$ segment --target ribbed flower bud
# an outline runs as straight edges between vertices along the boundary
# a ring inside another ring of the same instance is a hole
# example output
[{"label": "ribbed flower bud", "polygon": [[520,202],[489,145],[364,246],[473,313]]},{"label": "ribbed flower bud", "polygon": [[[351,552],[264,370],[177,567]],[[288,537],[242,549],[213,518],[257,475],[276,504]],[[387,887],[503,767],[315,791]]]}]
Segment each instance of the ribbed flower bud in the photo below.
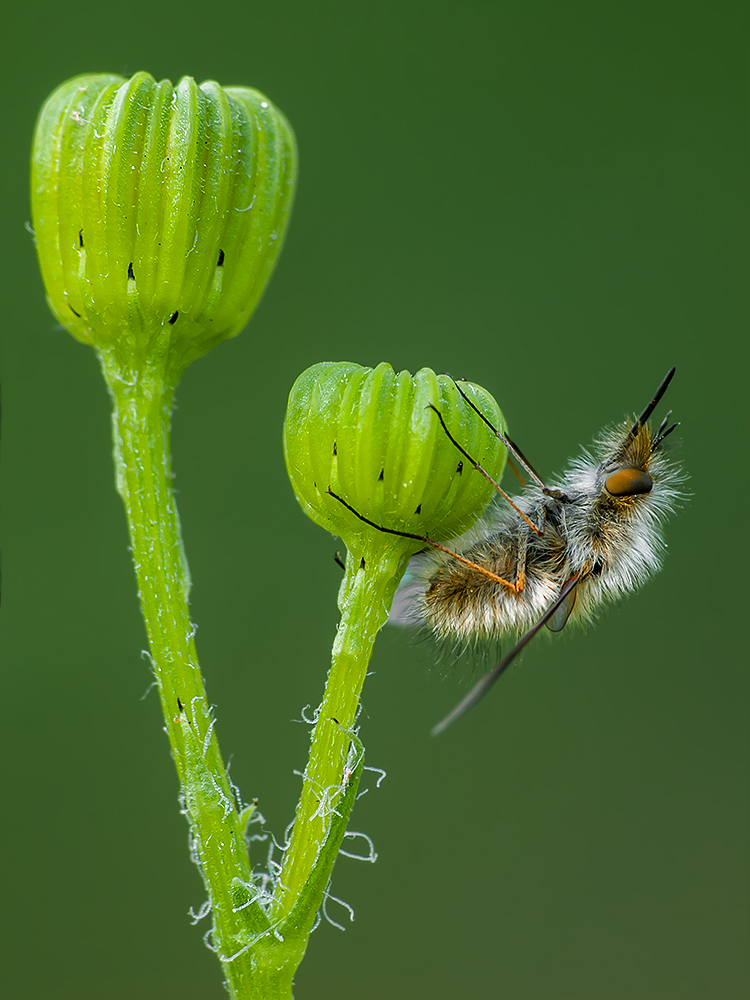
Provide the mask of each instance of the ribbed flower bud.
[{"label": "ribbed flower bud", "polygon": [[[423,369],[413,376],[406,372],[395,373],[385,362],[370,370],[351,363],[320,363],[300,375],[290,394],[284,435],[287,470],[301,506],[314,521],[343,539],[351,553],[369,548],[369,542],[392,538],[367,525],[340,501],[379,526],[445,541],[467,529],[481,514],[493,494],[493,486],[468,463],[442,428],[435,406],[455,440],[497,481],[505,464],[505,448],[462,397],[451,377]],[[494,397],[480,387],[463,381],[460,387],[494,426],[503,427],[503,419]],[[425,546],[423,542],[403,540],[411,553]]]},{"label": "ribbed flower bud", "polygon": [[84,75],[69,80],[54,92],[43,107],[37,124],[32,159],[32,215],[42,273],[52,313],[76,338],[130,366],[165,356],[176,372],[217,343],[238,333],[248,320],[270,276],[284,236],[294,192],[297,159],[293,133],[285,118],[261,93],[245,88],[223,88],[211,81],[199,85],[186,76],[175,87],[142,71],[128,80],[112,75]]}]

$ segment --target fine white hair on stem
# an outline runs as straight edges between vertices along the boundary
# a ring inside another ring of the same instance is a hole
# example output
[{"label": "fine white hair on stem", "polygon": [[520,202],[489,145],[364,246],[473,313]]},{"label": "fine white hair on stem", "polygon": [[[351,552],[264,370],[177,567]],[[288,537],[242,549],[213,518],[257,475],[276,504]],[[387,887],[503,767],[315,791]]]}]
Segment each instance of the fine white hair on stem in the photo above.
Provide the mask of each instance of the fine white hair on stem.
[{"label": "fine white hair on stem", "polygon": [[212,909],[212,901],[209,895],[209,898],[203,902],[198,911],[196,913],[191,905],[189,909],[188,914],[191,919],[191,925],[195,925],[209,915]]},{"label": "fine white hair on stem", "polygon": [[[158,683],[155,679],[147,688],[139,700],[144,702],[153,689],[158,688]],[[145,652],[146,651],[142,651],[142,657]],[[150,654],[148,654],[150,660]]]},{"label": "fine white hair on stem", "polygon": [[362,832],[352,831],[346,831],[344,835],[344,839],[349,839],[362,838],[368,846],[368,853],[363,855],[358,853],[348,851],[341,847],[338,854],[357,860],[374,863],[378,856],[371,838],[366,834]]},{"label": "fine white hair on stem", "polygon": [[292,721],[308,725],[313,726],[317,723],[321,707],[320,705],[314,709],[312,717],[308,717],[307,712],[311,705],[306,704],[301,711],[301,719],[293,719]]},{"label": "fine white hair on stem", "polygon": [[376,788],[380,788],[380,785],[387,775],[386,771],[381,768],[365,765],[362,770],[377,773],[379,776],[376,782]]},{"label": "fine white hair on stem", "polygon": [[350,923],[354,921],[354,910],[350,905],[340,898],[335,896],[327,889],[324,895],[324,899],[321,908],[323,916],[328,923],[342,931],[345,931],[345,926],[341,924],[331,917],[327,908],[329,900],[337,903],[348,911]]}]

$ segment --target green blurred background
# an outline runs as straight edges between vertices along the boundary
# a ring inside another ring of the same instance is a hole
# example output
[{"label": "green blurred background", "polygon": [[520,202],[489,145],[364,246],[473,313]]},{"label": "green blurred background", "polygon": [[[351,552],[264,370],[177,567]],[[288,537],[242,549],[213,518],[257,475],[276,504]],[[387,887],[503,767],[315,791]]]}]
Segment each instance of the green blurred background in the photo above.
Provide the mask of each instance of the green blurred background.
[{"label": "green blurred background", "polygon": [[345,934],[327,925],[315,932],[296,984],[300,1000],[510,997],[516,1000],[734,1000],[748,991],[748,755],[744,506],[743,482],[746,466],[746,92],[747,6],[739,2],[450,2],[171,4],[156,0],[108,6],[82,0],[75,5],[19,4],[4,13],[2,211],[4,448],[2,501],[3,873],[0,994],[14,1000],[220,1000],[219,967],[185,914],[204,900],[178,811],[176,782],[150,681],[121,504],[113,487],[108,400],[93,353],[56,327],[46,305],[28,232],[28,152],[38,106],[61,80],[83,71],[135,72],[257,86],[282,108],[297,131],[302,165],[296,207],[276,274],[248,330],[189,369],[178,394],[174,433],[176,485],[191,570],[198,647],[234,778],[280,838],[293,813],[308,741],[300,710],[319,701],[336,620],[336,543],[302,516],[285,477],[280,439],[286,396],[297,373],[318,360],[389,361],[397,368],[430,367],[480,381],[496,395],[516,438],[541,472],[552,475],[605,424],[642,407],[670,364],[679,368],[667,401],[683,424],[673,439],[690,476],[691,499],[668,527],[669,557],[664,572],[589,630],[538,641],[486,702],[438,741],[427,734],[483,665],[434,668],[438,652],[387,628],[376,646],[361,728],[370,763],[389,773],[356,807],[353,826],[374,838],[377,866],[340,859],[332,890],[357,910]]}]

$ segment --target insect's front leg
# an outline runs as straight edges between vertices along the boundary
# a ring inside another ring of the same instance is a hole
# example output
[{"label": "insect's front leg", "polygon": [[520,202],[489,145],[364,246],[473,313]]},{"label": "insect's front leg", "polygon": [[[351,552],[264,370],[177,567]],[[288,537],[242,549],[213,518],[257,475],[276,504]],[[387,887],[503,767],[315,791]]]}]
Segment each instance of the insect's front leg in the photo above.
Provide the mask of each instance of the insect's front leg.
[{"label": "insect's front leg", "polygon": [[524,590],[526,579],[526,565],[529,535],[525,531],[521,533],[518,544],[515,585],[515,592],[520,593]]},{"label": "insect's front leg", "polygon": [[[530,536],[528,531],[520,531],[518,539],[515,585],[515,590],[518,594],[523,591],[526,583],[526,574],[527,558]],[[548,509],[546,504],[540,504],[538,511],[538,517],[534,519],[536,523],[529,517],[524,517],[530,528],[538,538],[544,538],[547,520]]]},{"label": "insect's front leg", "polygon": [[545,532],[547,518],[548,508],[546,504],[540,504],[539,515],[536,531],[539,537],[543,537]]}]

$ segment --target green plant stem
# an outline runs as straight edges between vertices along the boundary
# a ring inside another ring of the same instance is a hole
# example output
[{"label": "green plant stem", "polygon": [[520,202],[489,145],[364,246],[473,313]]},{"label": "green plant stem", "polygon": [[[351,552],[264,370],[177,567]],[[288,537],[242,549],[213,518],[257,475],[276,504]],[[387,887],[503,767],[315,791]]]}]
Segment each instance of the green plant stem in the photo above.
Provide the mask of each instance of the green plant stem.
[{"label": "green plant stem", "polygon": [[307,879],[330,826],[332,813],[342,797],[344,772],[350,741],[347,731],[355,725],[360,696],[377,633],[387,619],[395,588],[403,573],[408,558],[401,540],[392,545],[384,545],[378,538],[375,546],[363,553],[349,550],[347,566],[339,597],[341,617],[332,651],[332,661],[321,706],[313,734],[310,754],[291,838],[277,886],[275,913],[283,914],[289,911]]},{"label": "green plant stem", "polygon": [[117,485],[125,504],[141,605],[168,735],[183,794],[185,812],[190,825],[194,857],[202,873],[211,900],[213,920],[212,944],[222,963],[231,997],[237,1000],[281,1000],[292,996],[291,981],[295,965],[270,932],[268,918],[249,892],[251,869],[235,797],[221,757],[212,715],[198,663],[187,602],[189,577],[182,547],[178,517],[172,493],[169,442],[170,419],[176,378],[169,379],[163,367],[151,363],[136,371],[125,371],[109,355],[101,354],[102,367],[114,402],[113,420]]},{"label": "green plant stem", "polygon": [[125,504],[140,600],[167,732],[182,789],[184,811],[190,825],[193,853],[209,893],[213,918],[212,945],[221,961],[230,995],[236,1000],[291,1000],[293,976],[305,952],[309,932],[323,897],[354,800],[362,762],[362,747],[353,733],[361,691],[377,632],[385,622],[395,588],[409,557],[400,541],[383,547],[381,538],[371,551],[350,552],[338,603],[342,614],[292,835],[277,885],[272,921],[256,899],[239,807],[220,754],[213,717],[198,663],[188,605],[190,581],[171,484],[169,432],[176,377],[155,362],[127,371],[115,357],[100,351],[101,365],[114,402],[113,424],[117,486]]}]

